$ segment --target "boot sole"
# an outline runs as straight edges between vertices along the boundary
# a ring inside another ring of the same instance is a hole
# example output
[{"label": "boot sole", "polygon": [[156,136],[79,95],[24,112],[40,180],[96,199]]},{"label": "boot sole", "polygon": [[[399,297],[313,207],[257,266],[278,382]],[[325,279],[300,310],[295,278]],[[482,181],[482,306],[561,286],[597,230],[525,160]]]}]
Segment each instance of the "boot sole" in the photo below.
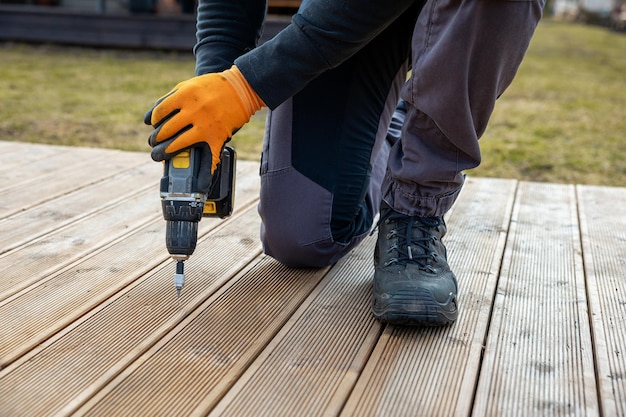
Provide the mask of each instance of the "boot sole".
[{"label": "boot sole", "polygon": [[398,291],[395,295],[374,293],[372,305],[372,311],[374,316],[381,322],[397,325],[406,325],[428,327],[436,327],[449,325],[456,321],[458,314],[456,295],[451,293],[448,299],[445,303],[440,303],[435,300],[432,293],[429,289],[418,289],[411,291]]}]

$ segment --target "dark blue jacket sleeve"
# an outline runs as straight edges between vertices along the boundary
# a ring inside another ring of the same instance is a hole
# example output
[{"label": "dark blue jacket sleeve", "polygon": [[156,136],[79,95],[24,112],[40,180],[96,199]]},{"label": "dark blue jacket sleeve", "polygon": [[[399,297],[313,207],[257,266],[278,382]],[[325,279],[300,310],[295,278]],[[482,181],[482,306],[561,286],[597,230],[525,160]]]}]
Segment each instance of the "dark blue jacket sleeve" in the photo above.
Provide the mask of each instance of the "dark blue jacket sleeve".
[{"label": "dark blue jacket sleeve", "polygon": [[236,59],[235,63],[257,93],[270,108],[274,108],[299,91],[309,82],[322,73],[339,65],[355,53],[386,28],[417,0],[305,0],[298,13],[294,16],[290,25],[269,41]]},{"label": "dark blue jacket sleeve", "polygon": [[256,47],[260,37],[267,8],[267,0],[200,0],[198,5],[197,28],[197,42],[194,48],[196,59],[196,75],[222,71],[231,67],[235,59]]},{"label": "dark blue jacket sleeve", "polygon": [[[299,91],[309,82],[322,73],[341,64],[374,38],[414,3],[419,0],[304,0],[299,11],[292,19],[291,23],[271,40],[254,49],[262,26],[258,21],[259,17],[265,14],[265,0],[201,0],[198,12],[198,43],[195,49],[198,75],[214,70],[221,71],[232,59],[257,93],[270,108],[274,108]],[[263,3],[261,14],[259,3]]]}]

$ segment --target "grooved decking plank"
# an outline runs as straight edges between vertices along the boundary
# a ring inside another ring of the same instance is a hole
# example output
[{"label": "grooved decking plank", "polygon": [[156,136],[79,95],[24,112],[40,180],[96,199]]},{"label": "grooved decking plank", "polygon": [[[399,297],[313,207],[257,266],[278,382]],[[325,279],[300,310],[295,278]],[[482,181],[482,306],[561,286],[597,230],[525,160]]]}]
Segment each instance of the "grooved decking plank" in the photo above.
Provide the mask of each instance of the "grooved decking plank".
[{"label": "grooved decking plank", "polygon": [[[172,279],[174,264],[167,256],[158,193],[162,165],[151,163],[146,153],[1,142],[0,178],[7,186],[0,188],[0,312],[0,416],[94,415],[217,415],[432,416],[626,416],[626,284],[624,270],[626,263],[626,188],[555,185],[470,177],[452,211],[447,215],[449,260],[459,279],[461,315],[455,325],[442,329],[422,329],[382,326],[369,312],[374,235],[330,269],[290,269],[261,254],[256,207],[259,189],[258,163],[238,162],[235,213],[229,220],[203,219],[196,252],[186,264],[188,279],[181,298],[176,300]],[[5,196],[15,196],[20,187],[31,203],[4,210]],[[74,182],[59,176],[76,168]]]},{"label": "grooved decking plank", "polygon": [[[2,153],[2,164],[0,164],[0,178],[6,179],[11,175],[25,176],[29,174],[28,170],[32,168],[29,175],[36,175],[39,163],[44,160],[52,158],[66,151],[66,147],[44,145],[18,142],[9,142],[0,140],[0,149]],[[0,191],[13,185],[9,183],[2,183],[0,186]]]},{"label": "grooved decking plank", "polygon": [[[208,235],[198,246],[195,253],[187,263],[186,270],[188,282],[180,299],[176,298],[172,282],[174,264],[170,262],[145,274],[133,284],[109,298],[102,304],[47,341],[23,361],[0,372],[0,408],[6,415],[40,416],[66,412],[89,398],[173,329],[218,289],[260,254],[258,239],[259,221],[255,206],[251,205],[235,219],[224,222],[223,226]],[[127,250],[141,256],[128,242]]]},{"label": "grooved decking plank", "polygon": [[[257,356],[324,276],[327,269],[296,269],[285,267],[269,257],[263,257],[240,276],[235,279],[191,313],[187,319],[110,383],[99,390],[98,394],[79,410],[79,414],[90,416],[165,415],[189,415],[212,405],[218,401]],[[153,398],[148,404],[143,398]]]},{"label": "grooved decking plank", "polygon": [[[163,262],[169,257],[165,248],[163,235],[165,224],[160,216],[142,227],[125,231],[120,239],[85,256],[73,266],[57,273],[46,275],[46,285],[34,286],[16,297],[0,302],[0,317],[6,318],[0,331],[0,369],[19,358],[57,332],[126,286]],[[258,179],[255,175],[258,164],[239,164],[238,174],[240,178],[236,196],[240,209],[251,204],[258,198]],[[206,233],[222,223],[220,219],[206,218],[200,224],[199,232],[200,242]],[[109,211],[100,213],[95,222],[107,225],[111,224],[110,217],[118,214]],[[158,205],[158,194],[155,189],[151,194],[155,205]],[[21,268],[12,267],[17,274]],[[233,215],[238,216],[239,208]]]},{"label": "grooved decking plank", "polygon": [[[5,317],[5,326],[0,327],[0,369],[9,365],[93,309],[152,269],[163,263],[163,241],[161,234],[163,223],[159,218],[145,226],[124,236],[124,240],[116,242],[89,256],[67,269],[51,276],[44,285],[40,285],[0,305],[0,316]],[[133,251],[128,250],[129,245],[133,245]]]},{"label": "grooved decking plank", "polygon": [[447,218],[448,234],[444,238],[451,266],[458,278],[460,314],[456,323],[448,328],[426,329],[387,326],[343,410],[341,416],[439,416],[468,415],[471,406],[494,293],[517,182],[510,180],[486,179],[475,180],[469,177],[460,197]]},{"label": "grooved decking plank", "polygon": [[[370,311],[371,295],[371,280],[373,273],[373,255],[375,236],[370,236],[334,267],[316,290],[309,298],[222,401],[209,416],[261,416],[267,413],[278,416],[310,416],[337,415],[365,363],[381,331],[381,324],[374,319]],[[206,415],[210,410],[210,403],[196,409],[192,416]]]},{"label": "grooved decking plank", "polygon": [[552,416],[559,415],[598,416],[599,412],[583,270],[574,186],[551,184],[521,183],[516,202],[493,313],[482,370],[475,401],[474,416]]},{"label": "grooved decking plank", "polygon": [[142,164],[149,160],[149,155],[142,153],[137,153],[108,150],[99,150],[84,148],[70,148],[70,151],[55,154],[27,167],[5,171],[0,174],[0,181],[9,186],[4,186],[0,191],[0,218],[5,217],[40,204],[91,184],[95,183]]},{"label": "grooved decking plank", "polygon": [[[158,196],[158,181],[163,169],[161,165],[153,162],[149,162],[122,172],[97,184],[93,184],[84,189],[80,189],[0,220],[0,255],[8,251],[62,227],[94,213],[110,205],[128,199],[133,195],[143,190],[152,189],[155,196]],[[158,197],[154,197],[156,202]]]},{"label": "grooved decking plank", "polygon": [[[90,163],[95,172],[102,162],[109,160],[119,160],[123,162],[140,164],[151,160],[148,152],[130,152],[108,149],[46,145],[26,143],[11,143],[11,150],[3,154],[3,162],[0,166],[0,176],[4,181],[11,180],[3,183],[0,192],[4,192],[6,188],[21,187],[23,182],[33,183],[39,177],[49,177],[54,180],[53,176],[66,169],[80,167]],[[93,177],[94,172],[88,172],[85,176],[73,178],[78,184]]]},{"label": "grooved decking plank", "polygon": [[626,416],[626,228],[626,189],[613,187],[577,186],[577,192],[579,200],[582,242],[595,354],[601,405],[604,416]]},{"label": "grooved decking plank", "polygon": [[17,142],[2,140],[0,140],[0,151],[5,152],[13,152],[17,150],[15,149],[24,149],[26,148],[28,144],[24,142]]},{"label": "grooved decking plank", "polygon": [[[0,301],[30,286],[44,281],[56,272],[134,229],[162,216],[158,193],[158,184],[152,190],[150,187],[127,198],[57,230],[51,233],[32,240],[20,247],[0,255],[0,266],[5,265],[6,270],[0,283]],[[240,176],[253,175],[258,165],[251,163],[240,163],[238,170]],[[258,178],[252,177],[248,180],[254,187],[254,198],[258,197]],[[98,193],[98,187],[83,190],[86,199],[90,198],[89,193]],[[238,183],[238,195],[245,195],[247,189]],[[156,185],[160,179],[160,175],[154,179]],[[201,227],[206,226],[208,222],[201,222]],[[236,205],[239,200],[236,196]]]},{"label": "grooved decking plank", "polygon": [[0,255],[0,263],[6,268],[0,281],[0,301],[34,284],[41,283],[48,279],[51,275],[114,240],[124,236],[129,231],[141,226],[161,216],[160,209],[154,190],[145,190],[124,201],[100,211],[67,226],[33,240],[18,248]]}]

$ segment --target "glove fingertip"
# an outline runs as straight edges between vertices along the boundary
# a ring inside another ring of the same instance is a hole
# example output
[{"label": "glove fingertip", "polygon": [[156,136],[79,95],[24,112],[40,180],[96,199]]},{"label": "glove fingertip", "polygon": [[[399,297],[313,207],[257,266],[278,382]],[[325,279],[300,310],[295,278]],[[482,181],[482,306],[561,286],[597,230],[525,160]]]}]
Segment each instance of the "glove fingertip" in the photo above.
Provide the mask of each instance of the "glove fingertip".
[{"label": "glove fingertip", "polygon": [[160,127],[156,129],[149,135],[148,140],[148,144],[153,147],[157,146],[159,143],[157,139],[157,137],[160,131]]},{"label": "glove fingertip", "polygon": [[154,149],[151,152],[151,157],[153,161],[158,162],[163,161],[164,159],[162,153]]},{"label": "glove fingertip", "polygon": [[151,122],[152,116],[152,112],[153,114],[154,107],[152,108],[144,114],[144,118],[143,120],[145,125],[152,125],[152,120]]},{"label": "glove fingertip", "polygon": [[166,145],[168,144],[159,144],[152,149],[151,154],[151,158],[156,162],[158,162],[171,158],[172,155],[167,153],[166,149]]}]

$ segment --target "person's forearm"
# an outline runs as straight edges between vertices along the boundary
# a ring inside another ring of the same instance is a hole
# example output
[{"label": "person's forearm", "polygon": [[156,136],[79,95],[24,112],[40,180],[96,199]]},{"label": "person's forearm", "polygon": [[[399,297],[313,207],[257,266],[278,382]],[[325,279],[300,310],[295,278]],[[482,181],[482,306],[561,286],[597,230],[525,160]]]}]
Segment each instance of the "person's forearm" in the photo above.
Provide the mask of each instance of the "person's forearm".
[{"label": "person's forearm", "polygon": [[200,0],[198,5],[197,26],[197,42],[194,48],[196,59],[196,76],[212,72],[220,72],[231,67],[236,58],[256,47],[259,39],[267,7],[267,0]]},{"label": "person's forearm", "polygon": [[373,0],[310,0],[304,4],[294,17],[291,24],[268,42],[236,59],[235,63],[253,88],[270,108],[274,108],[299,91],[309,82],[325,71],[339,65],[359,50],[377,35],[411,5],[416,0],[395,0],[391,1]]}]

